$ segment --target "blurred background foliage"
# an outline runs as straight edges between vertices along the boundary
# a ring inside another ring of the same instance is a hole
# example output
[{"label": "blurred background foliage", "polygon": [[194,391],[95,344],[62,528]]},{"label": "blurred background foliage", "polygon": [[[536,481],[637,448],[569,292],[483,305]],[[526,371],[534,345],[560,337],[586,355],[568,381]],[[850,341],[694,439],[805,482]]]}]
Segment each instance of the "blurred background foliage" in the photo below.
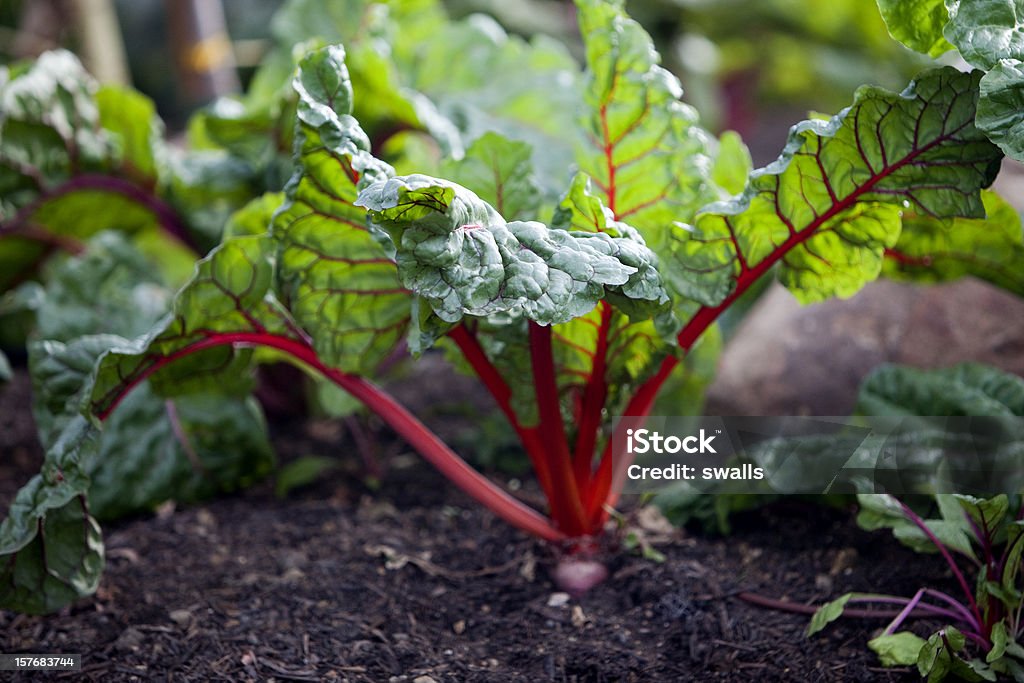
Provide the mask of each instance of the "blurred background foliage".
[{"label": "blurred background foliage", "polygon": [[[889,38],[873,0],[631,0],[626,8],[652,32],[669,68],[679,75],[687,90],[686,99],[699,109],[706,126],[716,131],[737,129],[750,146],[757,165],[771,160],[779,152],[788,126],[811,111],[833,113],[849,102],[854,88],[865,82],[900,89],[925,61]],[[233,73],[214,90],[218,95],[249,86],[258,66],[273,53],[274,33],[296,39],[303,26],[280,27],[271,20],[283,0],[0,0],[0,61],[29,57],[61,44],[83,54],[88,68],[98,71],[90,56],[88,31],[95,31],[95,17],[115,11],[120,36],[99,38],[106,52],[118,53],[114,43],[123,43],[123,60],[132,85],[149,95],[172,130],[182,130],[194,109],[210,100],[209,92],[194,95],[171,56],[189,48],[181,43],[198,38],[181,29],[181,13],[188,14],[188,7],[205,22],[220,23],[230,38],[227,62]],[[449,12],[456,17],[479,13],[490,14],[512,33],[528,36],[544,33],[566,43],[577,56],[580,51],[571,2],[560,0],[445,0]],[[326,13],[342,22],[346,0],[317,0],[316,6],[332,2],[338,11]],[[336,38],[359,37],[360,26],[335,26]],[[216,45],[206,25],[206,45]]]}]

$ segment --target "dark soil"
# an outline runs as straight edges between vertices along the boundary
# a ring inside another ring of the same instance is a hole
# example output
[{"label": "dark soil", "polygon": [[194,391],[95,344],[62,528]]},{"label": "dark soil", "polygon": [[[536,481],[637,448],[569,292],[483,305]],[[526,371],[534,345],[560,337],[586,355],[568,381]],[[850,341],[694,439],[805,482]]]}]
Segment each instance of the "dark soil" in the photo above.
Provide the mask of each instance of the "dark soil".
[{"label": "dark soil", "polygon": [[[855,589],[910,595],[923,583],[950,585],[940,563],[905,550],[885,534],[858,531],[850,513],[790,501],[737,517],[733,535],[723,540],[677,533],[662,537],[656,548],[667,557],[661,564],[623,553],[611,562],[612,578],[580,599],[560,605],[547,571],[552,558],[546,548],[484,512],[416,459],[398,456],[381,490],[371,495],[353,478],[338,475],[280,501],[269,483],[244,494],[184,510],[166,506],[155,516],[106,525],[107,571],[97,595],[55,615],[40,617],[0,612],[0,652],[83,653],[83,672],[62,677],[92,681],[554,681],[917,681],[912,671],[882,669],[864,644],[885,621],[844,620],[811,641],[803,637],[807,616],[759,608],[736,597],[743,590],[810,605]],[[4,505],[37,465],[24,377],[0,390],[0,496]],[[310,426],[290,426],[275,438],[283,454],[306,454],[311,447]],[[60,680],[57,674],[36,674],[11,680]]]}]

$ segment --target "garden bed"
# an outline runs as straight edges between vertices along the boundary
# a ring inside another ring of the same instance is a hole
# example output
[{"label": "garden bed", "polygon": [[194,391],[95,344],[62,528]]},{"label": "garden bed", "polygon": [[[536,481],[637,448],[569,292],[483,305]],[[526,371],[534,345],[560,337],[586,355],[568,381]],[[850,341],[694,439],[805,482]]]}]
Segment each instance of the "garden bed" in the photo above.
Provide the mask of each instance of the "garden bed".
[{"label": "garden bed", "polygon": [[[735,532],[726,539],[679,533],[657,546],[667,559],[660,563],[622,553],[611,565],[612,578],[579,600],[561,604],[547,572],[550,558],[545,548],[480,509],[415,458],[399,456],[382,489],[371,495],[354,477],[334,475],[281,501],[268,482],[239,496],[106,526],[107,568],[98,594],[55,615],[40,617],[0,613],[0,651],[83,653],[83,675],[67,674],[79,681],[240,681],[244,680],[459,681],[880,681],[917,680],[916,671],[882,669],[864,643],[884,621],[843,620],[809,642],[802,634],[809,617],[760,608],[736,598],[743,591],[815,604],[852,589],[912,594],[920,582],[945,583],[941,564],[902,548],[887,534],[857,530],[850,513],[789,501],[737,517]],[[22,375],[1,391],[4,498],[30,475],[36,459],[28,413],[27,381]],[[275,443],[285,460],[318,447],[307,424],[277,427]]]}]

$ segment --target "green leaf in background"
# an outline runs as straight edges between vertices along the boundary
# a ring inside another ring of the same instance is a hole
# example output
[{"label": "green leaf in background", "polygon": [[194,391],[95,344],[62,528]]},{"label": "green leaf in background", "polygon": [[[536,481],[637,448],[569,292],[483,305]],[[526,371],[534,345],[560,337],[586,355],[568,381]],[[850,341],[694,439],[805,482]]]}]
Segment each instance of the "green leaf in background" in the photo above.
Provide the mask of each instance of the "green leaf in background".
[{"label": "green leaf in background", "polygon": [[720,138],[718,151],[714,161],[711,177],[715,184],[730,195],[739,195],[745,188],[752,169],[752,162],[749,150],[738,133],[734,131],[725,131]]},{"label": "green leaf in background", "polygon": [[856,411],[865,415],[914,416],[1024,416],[1024,379],[997,369],[979,364],[966,363],[949,368],[926,371],[904,366],[884,365],[873,371],[862,383]]},{"label": "green leaf in background", "polygon": [[936,217],[980,217],[985,214],[979,191],[991,183],[998,169],[1000,153],[973,125],[978,74],[963,74],[949,67],[927,71],[900,95],[873,87],[860,88],[851,107],[828,121],[808,121],[793,127],[785,151],[775,163],[753,173],[745,193],[736,200],[717,203],[701,211],[692,227],[680,232],[677,247],[678,266],[671,271],[681,292],[709,307],[724,304],[740,282],[748,285],[779,262],[781,281],[805,304],[834,296],[849,297],[880,273],[885,249],[893,247],[899,238],[903,208]]},{"label": "green leaf in background", "polygon": [[[162,127],[150,101],[137,93],[107,87],[99,88],[74,56],[64,51],[47,52],[29,67],[0,69],[0,292],[36,275],[40,265],[53,251],[80,251],[83,241],[103,230],[118,230],[135,236],[141,242],[163,242],[164,251],[188,252],[188,261],[194,260],[192,226],[175,211],[164,196],[166,152],[161,139]],[[213,242],[219,237],[220,224],[211,229]]]},{"label": "green leaf in background", "polygon": [[902,666],[912,666],[916,664],[919,654],[926,643],[924,639],[910,632],[904,631],[892,634],[884,634],[871,639],[868,643],[868,647],[877,654],[882,665],[887,667]]},{"label": "green leaf in background", "polygon": [[47,451],[42,471],[31,479],[17,494],[6,517],[0,525],[0,608],[39,614],[53,611],[76,599],[95,593],[104,564],[104,555],[100,527],[89,513],[84,493],[88,486],[86,471],[96,452],[97,430],[80,415],[69,424],[62,435]]},{"label": "green leaf in background", "polygon": [[665,258],[671,242],[670,226],[677,221],[689,222],[698,208],[717,197],[708,180],[712,170],[711,136],[697,126],[697,111],[680,101],[682,89],[677,78],[659,65],[651,38],[638,23],[627,16],[621,2],[605,2],[601,0],[577,0],[578,18],[588,57],[585,97],[587,109],[583,124],[587,137],[576,156],[580,170],[591,178],[603,202],[615,218],[636,227],[652,250]]},{"label": "green leaf in background", "polygon": [[442,176],[471,190],[481,199],[494,207],[499,214],[511,220],[536,220],[541,197],[541,192],[534,179],[531,159],[532,151],[530,146],[522,142],[510,140],[496,133],[487,132],[471,144],[462,160],[446,160],[441,169]]},{"label": "green leaf in background", "polygon": [[368,229],[365,210],[354,205],[360,187],[393,174],[390,168],[369,154],[369,140],[352,116],[352,92],[341,46],[331,46],[314,52],[303,59],[293,85],[299,96],[296,142],[297,170],[287,189],[287,201],[275,218],[273,234],[278,245],[278,276],[282,297],[297,322],[313,338],[318,354],[326,362],[345,371],[368,372],[375,368],[405,336],[410,316],[410,295],[401,284],[392,255]]},{"label": "green leaf in background", "polygon": [[986,212],[985,219],[954,218],[940,219],[910,212],[904,212],[902,230],[896,245],[889,250],[883,266],[883,275],[894,279],[921,282],[943,282],[970,275],[994,284],[1020,296],[1024,296],[1024,242],[1020,216],[1014,208],[992,191],[983,191],[982,196]]},{"label": "green leaf in background", "polygon": [[149,98],[136,91],[105,84],[97,90],[95,98],[99,116],[99,124],[110,137],[116,163],[128,177],[155,187],[163,174],[162,167],[166,164],[164,144],[164,127],[156,112],[155,106]]},{"label": "green leaf in background", "polygon": [[321,475],[339,466],[339,461],[335,458],[320,456],[303,456],[281,468],[276,476],[275,495],[279,498],[286,498],[293,490],[311,484]]},{"label": "green leaf in background", "polygon": [[57,260],[49,264],[44,297],[36,312],[36,337],[43,340],[67,342],[86,335],[105,333],[130,338],[144,334],[166,314],[170,306],[173,290],[164,283],[157,269],[120,233],[104,232],[91,239],[81,255]]},{"label": "green leaf in background", "polygon": [[977,125],[996,144],[1009,156],[1019,161],[1024,159],[1024,63],[1016,59],[1001,59],[982,79],[980,85],[980,96],[978,104]]},{"label": "green leaf in background", "polygon": [[254,399],[227,399],[209,394],[183,396],[175,399],[160,399],[144,384],[127,396],[119,408],[105,422],[100,442],[101,454],[90,474],[92,481],[88,494],[90,508],[96,517],[103,520],[154,509],[165,501],[193,502],[246,488],[270,475],[275,463],[261,409]]},{"label": "green leaf in background", "polygon": [[943,35],[943,30],[949,20],[949,15],[944,0],[877,0],[878,7],[891,36],[913,50],[936,57],[953,48]]},{"label": "green leaf in background", "polygon": [[224,228],[224,238],[228,239],[236,236],[267,234],[271,227],[274,215],[284,202],[285,194],[276,192],[268,192],[252,200],[230,216]]},{"label": "green leaf in background", "polygon": [[11,366],[5,354],[0,350],[0,383],[9,382],[13,375]]},{"label": "green leaf in background", "polygon": [[846,605],[852,598],[856,597],[856,593],[848,593],[819,607],[812,617],[806,629],[805,635],[809,637],[823,630],[826,626],[839,618],[842,614]]},{"label": "green leaf in background", "polygon": [[[554,203],[567,179],[567,169],[572,165],[578,133],[576,118],[581,108],[579,66],[565,45],[543,35],[535,36],[528,42],[517,36],[509,35],[495,20],[483,15],[474,15],[464,20],[442,24],[421,35],[408,34],[408,24],[403,24],[394,44],[396,61],[404,85],[429,99],[436,107],[436,114],[460,133],[460,143],[465,147],[489,131],[529,144],[533,151],[532,160],[545,203]],[[430,127],[436,138],[440,124]]]}]

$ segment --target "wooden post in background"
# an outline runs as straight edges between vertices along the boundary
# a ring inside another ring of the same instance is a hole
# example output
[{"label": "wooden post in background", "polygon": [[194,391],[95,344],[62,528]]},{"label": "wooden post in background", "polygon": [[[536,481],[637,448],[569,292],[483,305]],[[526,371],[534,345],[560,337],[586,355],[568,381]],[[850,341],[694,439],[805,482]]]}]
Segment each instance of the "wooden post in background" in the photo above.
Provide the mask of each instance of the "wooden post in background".
[{"label": "wooden post in background", "polygon": [[175,64],[184,102],[189,107],[201,106],[221,96],[239,92],[240,87],[231,43],[227,33],[223,7],[220,0],[165,0],[170,39],[175,58]]},{"label": "wooden post in background", "polygon": [[126,55],[124,43],[113,0],[74,0],[73,5],[74,16],[81,42],[81,56],[86,67],[96,79],[103,83],[111,83],[121,85],[129,85],[131,81]]}]

